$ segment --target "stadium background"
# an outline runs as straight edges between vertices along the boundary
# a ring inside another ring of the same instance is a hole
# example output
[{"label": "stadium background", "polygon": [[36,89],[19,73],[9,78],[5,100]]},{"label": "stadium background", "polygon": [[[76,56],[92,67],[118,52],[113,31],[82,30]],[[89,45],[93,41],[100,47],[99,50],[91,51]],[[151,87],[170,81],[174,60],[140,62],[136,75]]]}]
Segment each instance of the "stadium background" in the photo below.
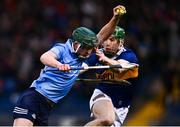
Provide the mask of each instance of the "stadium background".
[{"label": "stadium background", "polygon": [[[12,125],[12,112],[14,104],[19,94],[24,90],[29,87],[32,81],[39,76],[40,69],[44,67],[39,60],[40,55],[51,47],[56,39],[63,43],[71,33],[73,29],[79,26],[85,26],[92,29],[97,33],[100,29],[112,17],[112,10],[116,5],[121,4],[125,6],[127,10],[127,14],[121,18],[119,25],[125,28],[126,32],[126,45],[134,50],[137,54],[139,58],[141,66],[139,79],[137,84],[136,94],[128,116],[124,125],[180,125],[180,56],[180,13],[180,0],[137,0],[139,1],[131,0],[50,0],[1,0],[0,3],[0,125]],[[50,125],[82,125],[89,120],[89,114],[88,102],[95,85],[91,84],[76,83],[69,95],[63,99],[53,111],[49,121]]]}]

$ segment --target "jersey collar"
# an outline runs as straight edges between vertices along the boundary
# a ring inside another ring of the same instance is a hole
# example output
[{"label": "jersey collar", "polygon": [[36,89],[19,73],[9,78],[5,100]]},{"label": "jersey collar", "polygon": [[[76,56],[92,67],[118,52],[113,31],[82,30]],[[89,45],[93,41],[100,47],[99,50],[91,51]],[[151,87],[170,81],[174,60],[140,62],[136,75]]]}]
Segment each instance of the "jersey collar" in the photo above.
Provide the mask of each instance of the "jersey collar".
[{"label": "jersey collar", "polygon": [[121,48],[120,46],[120,50],[115,54],[116,55],[112,57],[112,59],[116,59],[122,52],[126,51],[126,50],[123,45]]},{"label": "jersey collar", "polygon": [[73,39],[68,39],[67,42],[67,46],[68,46],[70,51],[72,52],[70,53],[75,53],[74,46],[72,40]]}]

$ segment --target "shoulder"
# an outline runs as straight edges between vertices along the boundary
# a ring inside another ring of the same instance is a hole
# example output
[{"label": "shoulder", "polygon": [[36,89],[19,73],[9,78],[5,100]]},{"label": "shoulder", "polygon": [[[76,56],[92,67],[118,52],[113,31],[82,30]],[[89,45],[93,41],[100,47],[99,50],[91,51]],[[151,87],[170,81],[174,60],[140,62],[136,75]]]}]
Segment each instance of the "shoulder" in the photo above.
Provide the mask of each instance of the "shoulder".
[{"label": "shoulder", "polygon": [[63,43],[59,41],[56,41],[52,47],[65,47],[66,43]]},{"label": "shoulder", "polygon": [[71,48],[72,44],[71,46],[72,43],[70,39],[69,38],[66,42],[56,41],[55,40],[53,47],[52,45],[52,50],[54,48],[64,50],[62,49],[67,49]]},{"label": "shoulder", "polygon": [[131,63],[138,63],[138,59],[134,51],[130,50],[132,49],[125,48],[125,51],[124,51],[120,54],[118,58],[121,59],[123,59],[129,61]]},{"label": "shoulder", "polygon": [[57,40],[51,48],[50,51],[51,51],[57,55],[55,56],[59,56],[58,57],[64,53],[64,51],[65,53],[67,48],[66,47],[66,43],[57,42]]},{"label": "shoulder", "polygon": [[126,54],[134,56],[136,56],[135,52],[131,49],[127,48],[126,47],[124,52],[122,52],[122,54]]}]

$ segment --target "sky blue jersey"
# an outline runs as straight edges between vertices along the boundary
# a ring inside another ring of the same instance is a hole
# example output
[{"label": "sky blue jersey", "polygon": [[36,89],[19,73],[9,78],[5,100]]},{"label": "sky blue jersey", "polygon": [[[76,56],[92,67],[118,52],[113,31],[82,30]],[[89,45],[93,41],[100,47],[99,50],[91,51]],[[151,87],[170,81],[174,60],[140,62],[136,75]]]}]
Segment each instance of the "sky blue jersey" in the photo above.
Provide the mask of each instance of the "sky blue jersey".
[{"label": "sky blue jersey", "polygon": [[[67,95],[76,79],[79,74],[79,71],[77,70],[73,70],[69,72],[67,72],[59,71],[58,68],[51,67],[49,66],[45,66],[45,67],[41,72],[39,77],[32,83],[31,87],[35,87],[37,91],[49,99],[56,103],[65,96]],[[56,54],[57,58],[58,61],[63,64],[68,64],[71,66],[77,66],[77,67],[82,65],[82,60],[78,59],[77,55],[75,53],[73,48],[72,47],[72,40],[69,39],[65,44],[58,43],[53,47],[50,50]]]}]

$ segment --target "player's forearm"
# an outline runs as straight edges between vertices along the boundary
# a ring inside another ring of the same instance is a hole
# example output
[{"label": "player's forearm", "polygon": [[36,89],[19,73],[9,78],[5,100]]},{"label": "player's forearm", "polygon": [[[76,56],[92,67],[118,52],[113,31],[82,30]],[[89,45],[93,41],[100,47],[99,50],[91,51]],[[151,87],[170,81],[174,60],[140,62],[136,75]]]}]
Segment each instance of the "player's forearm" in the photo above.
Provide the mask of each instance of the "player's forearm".
[{"label": "player's forearm", "polygon": [[103,60],[104,63],[110,65],[115,65],[120,64],[120,62],[109,58],[105,56]]},{"label": "player's forearm", "polygon": [[53,67],[58,68],[59,65],[62,65],[60,62],[55,59],[55,55],[49,52],[44,53],[42,56],[41,54],[40,60],[44,65]]},{"label": "player's forearm", "polygon": [[[121,66],[124,64],[119,61],[111,59],[107,57],[103,57],[105,58],[103,60],[104,64],[111,65],[121,65]],[[112,70],[115,70],[119,72],[120,73],[121,73],[125,71],[127,71],[127,69],[123,68],[115,68]]]},{"label": "player's forearm", "polygon": [[113,33],[115,28],[119,21],[119,16],[115,15],[111,18],[111,19],[100,31],[97,35],[99,42],[100,46],[105,40],[107,40],[108,37]]}]

